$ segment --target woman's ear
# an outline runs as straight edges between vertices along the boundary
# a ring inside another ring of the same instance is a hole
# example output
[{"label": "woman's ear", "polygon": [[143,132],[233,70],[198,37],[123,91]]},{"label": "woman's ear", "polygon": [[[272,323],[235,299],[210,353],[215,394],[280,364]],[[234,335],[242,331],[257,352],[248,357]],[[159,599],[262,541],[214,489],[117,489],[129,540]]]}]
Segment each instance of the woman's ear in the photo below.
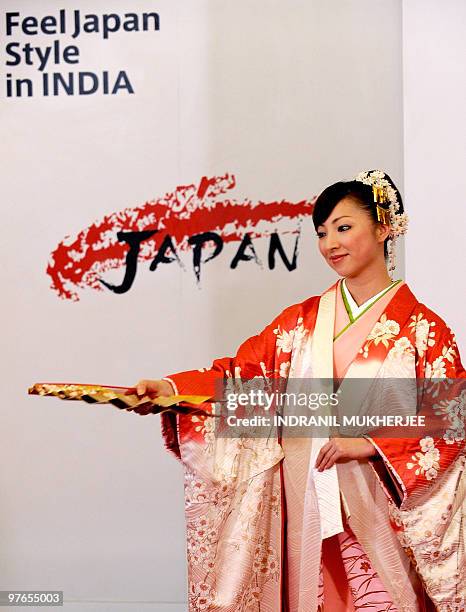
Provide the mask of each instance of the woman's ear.
[{"label": "woman's ear", "polygon": [[376,231],[378,242],[385,242],[386,238],[390,235],[390,226],[386,224],[383,224],[379,222],[376,227]]}]

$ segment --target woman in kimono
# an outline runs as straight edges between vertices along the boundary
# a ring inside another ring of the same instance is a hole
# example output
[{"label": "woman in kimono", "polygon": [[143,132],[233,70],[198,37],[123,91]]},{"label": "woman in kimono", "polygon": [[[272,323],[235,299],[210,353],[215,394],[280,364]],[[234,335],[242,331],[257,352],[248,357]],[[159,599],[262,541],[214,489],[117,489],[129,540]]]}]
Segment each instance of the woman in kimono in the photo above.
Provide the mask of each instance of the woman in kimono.
[{"label": "woman in kimono", "polygon": [[[175,394],[196,394],[214,398],[218,378],[334,379],[336,386],[354,378],[400,378],[432,381],[430,409],[447,423],[443,431],[431,435],[387,437],[377,433],[356,437],[299,438],[276,435],[260,438],[222,438],[215,436],[215,402],[202,404],[205,414],[162,413],[162,430],[166,446],[184,465],[190,611],[256,612],[371,611],[459,611],[465,609],[465,463],[464,422],[465,408],[464,371],[452,331],[441,318],[417,300],[405,282],[391,279],[389,273],[394,267],[394,239],[406,231],[407,221],[399,192],[385,172],[361,172],[354,180],[336,183],[324,190],[315,203],[313,218],[322,257],[341,278],[322,294],[288,307],[260,333],[244,341],[233,358],[216,359],[210,368],[173,374],[158,380],[141,380],[136,387],[139,396],[169,396]],[[455,392],[448,402],[435,402],[435,384],[440,379],[453,379]],[[146,415],[152,408],[142,406],[136,411]]]}]

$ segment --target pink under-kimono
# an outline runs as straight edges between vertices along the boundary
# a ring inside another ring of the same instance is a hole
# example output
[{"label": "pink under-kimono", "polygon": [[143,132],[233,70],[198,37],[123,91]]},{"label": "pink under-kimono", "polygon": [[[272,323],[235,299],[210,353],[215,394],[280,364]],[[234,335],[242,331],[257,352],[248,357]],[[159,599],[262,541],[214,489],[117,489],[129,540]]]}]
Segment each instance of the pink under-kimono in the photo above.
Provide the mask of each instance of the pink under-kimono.
[{"label": "pink under-kimono", "polygon": [[[462,384],[448,408],[453,411],[455,428],[438,437],[389,438],[369,435],[378,455],[368,460],[351,460],[337,463],[334,474],[339,496],[324,512],[313,467],[317,441],[309,437],[220,438],[215,435],[214,416],[162,413],[162,431],[166,446],[184,465],[187,536],[189,611],[232,612],[392,611],[419,612],[424,610],[465,611],[465,468],[464,417],[466,409],[466,392]],[[338,281],[322,294],[287,308],[259,334],[244,341],[233,358],[216,359],[211,367],[168,375],[176,393],[215,396],[218,378],[290,377],[332,377],[339,385],[352,378],[464,379],[466,375],[452,332],[442,319],[417,300],[405,282],[397,283],[353,322],[349,318]],[[332,523],[333,515],[342,517],[335,530],[326,533],[324,525]],[[214,402],[202,406],[209,415],[216,411]]]}]

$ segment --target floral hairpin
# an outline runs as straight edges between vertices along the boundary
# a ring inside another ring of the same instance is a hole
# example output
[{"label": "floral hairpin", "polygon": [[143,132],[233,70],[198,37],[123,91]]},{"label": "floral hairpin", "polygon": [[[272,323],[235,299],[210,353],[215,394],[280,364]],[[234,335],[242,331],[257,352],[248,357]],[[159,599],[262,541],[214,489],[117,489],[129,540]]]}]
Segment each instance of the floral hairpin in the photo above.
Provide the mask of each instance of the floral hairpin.
[{"label": "floral hairpin", "polygon": [[[400,205],[396,191],[386,177],[385,173],[380,170],[360,172],[354,180],[361,182],[372,187],[377,213],[377,217],[379,222],[389,225],[390,229],[389,240],[387,245],[389,264],[388,268],[390,272],[395,269],[395,251],[394,244],[398,236],[404,235],[407,231],[409,218],[406,213],[400,211]],[[381,205],[388,203],[388,208]]]}]

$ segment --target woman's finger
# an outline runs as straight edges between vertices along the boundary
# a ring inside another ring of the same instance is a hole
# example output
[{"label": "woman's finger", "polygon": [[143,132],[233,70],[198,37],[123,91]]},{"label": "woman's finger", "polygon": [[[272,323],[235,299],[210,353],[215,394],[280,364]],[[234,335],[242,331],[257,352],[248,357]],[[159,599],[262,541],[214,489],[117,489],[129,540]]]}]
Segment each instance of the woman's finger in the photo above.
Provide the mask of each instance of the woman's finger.
[{"label": "woman's finger", "polygon": [[328,453],[331,451],[331,447],[330,447],[327,442],[320,450],[315,463],[315,468],[319,468],[326,458]]},{"label": "woman's finger", "polygon": [[319,467],[320,464],[329,451],[333,448],[333,444],[332,440],[331,440],[326,443],[322,447],[319,452],[315,463],[315,467]]},{"label": "woman's finger", "polygon": [[337,461],[339,461],[341,457],[341,454],[337,449],[334,454],[330,457],[326,465],[323,469],[329,469],[335,465]]},{"label": "woman's finger", "polygon": [[336,459],[338,455],[338,453],[337,449],[333,448],[331,448],[326,454],[323,460],[320,464],[318,470],[318,471],[322,471],[329,468],[330,467],[334,464]]},{"label": "woman's finger", "polygon": [[136,386],[136,392],[138,396],[144,396],[146,392],[147,384],[145,380],[142,380],[138,382]]}]

